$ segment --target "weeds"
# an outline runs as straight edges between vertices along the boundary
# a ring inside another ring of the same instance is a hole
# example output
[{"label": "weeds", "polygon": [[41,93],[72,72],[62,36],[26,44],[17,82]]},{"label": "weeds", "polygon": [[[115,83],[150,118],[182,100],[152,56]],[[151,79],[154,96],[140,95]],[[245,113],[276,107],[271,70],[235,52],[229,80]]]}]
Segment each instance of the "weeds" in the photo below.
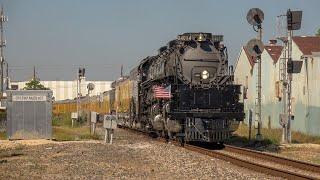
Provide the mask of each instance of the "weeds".
[{"label": "weeds", "polygon": [[[65,114],[60,114],[53,117],[52,120],[52,125],[55,126],[72,127],[72,123],[71,114],[69,113],[63,113]],[[86,116],[85,115],[81,115],[83,116],[80,116],[79,121],[74,121],[74,127],[79,127],[84,125],[87,120]]]},{"label": "weeds", "polygon": [[88,126],[85,126],[85,118],[83,117],[80,118],[80,122],[75,122],[74,127],[71,127],[72,123],[70,114],[62,114],[53,118],[53,137],[58,141],[74,141],[81,140],[94,139],[96,140],[101,138],[97,135],[92,135]]},{"label": "weeds", "polygon": [[[273,144],[278,145],[281,143],[282,133],[282,129],[271,129],[263,128],[261,132],[263,136],[264,139],[263,144]],[[312,136],[299,132],[292,131],[292,143],[311,143],[320,144],[320,137]],[[250,141],[248,140],[249,134],[249,129],[247,125],[242,123],[241,123],[239,127],[235,133],[233,134],[237,135],[237,136],[230,139],[230,142],[239,141],[244,142],[242,143],[247,143]],[[252,128],[251,137],[251,139],[255,140],[255,135],[257,131],[256,129]]]},{"label": "weeds", "polygon": [[4,140],[7,139],[7,136],[5,131],[0,131],[0,140]]}]

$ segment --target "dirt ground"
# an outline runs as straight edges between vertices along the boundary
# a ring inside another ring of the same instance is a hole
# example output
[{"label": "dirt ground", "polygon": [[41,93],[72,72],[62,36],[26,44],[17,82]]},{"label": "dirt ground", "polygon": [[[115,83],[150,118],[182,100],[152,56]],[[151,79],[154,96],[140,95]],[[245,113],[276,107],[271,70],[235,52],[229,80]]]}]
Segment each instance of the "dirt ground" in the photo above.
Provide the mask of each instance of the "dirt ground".
[{"label": "dirt ground", "polygon": [[0,179],[279,179],[243,168],[235,166],[227,162],[200,154],[169,144],[162,143],[139,135],[133,134],[121,129],[117,129],[113,145],[105,144],[100,140],[58,142],[46,140],[40,140],[0,141]]},{"label": "dirt ground", "polygon": [[320,164],[320,145],[318,144],[286,144],[288,145],[283,145],[279,146],[280,150],[278,154],[286,157],[295,159],[309,162],[317,164]]}]

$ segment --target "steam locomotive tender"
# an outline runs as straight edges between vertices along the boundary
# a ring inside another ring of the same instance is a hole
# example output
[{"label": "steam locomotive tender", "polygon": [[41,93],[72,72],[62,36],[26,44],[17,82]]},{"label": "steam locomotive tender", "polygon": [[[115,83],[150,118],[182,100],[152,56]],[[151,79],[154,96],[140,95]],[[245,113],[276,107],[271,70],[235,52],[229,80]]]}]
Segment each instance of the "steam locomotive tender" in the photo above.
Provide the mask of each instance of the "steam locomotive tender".
[{"label": "steam locomotive tender", "polygon": [[124,125],[154,132],[160,135],[172,138],[178,138],[184,141],[217,142],[221,142],[230,137],[230,134],[237,129],[239,122],[244,119],[243,104],[239,102],[240,89],[240,85],[233,84],[233,72],[232,67],[228,67],[228,59],[227,48],[222,44],[223,36],[209,33],[184,33],[168,43],[167,46],[161,47],[157,55],[148,57],[142,60],[138,66],[130,72],[129,78],[133,85],[132,99],[130,103],[130,115],[125,121]]}]

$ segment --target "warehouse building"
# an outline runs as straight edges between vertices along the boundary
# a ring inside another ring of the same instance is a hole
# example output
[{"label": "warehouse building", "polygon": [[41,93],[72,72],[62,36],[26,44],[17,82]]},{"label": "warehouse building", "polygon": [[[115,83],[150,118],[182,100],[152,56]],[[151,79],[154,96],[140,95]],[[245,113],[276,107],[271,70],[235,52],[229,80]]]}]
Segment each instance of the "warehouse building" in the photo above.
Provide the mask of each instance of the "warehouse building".
[{"label": "warehouse building", "polygon": [[[318,88],[320,84],[320,78],[318,74],[320,71],[320,36],[298,36],[293,37],[292,54],[293,60],[299,60],[303,61],[301,73],[297,74],[293,74],[292,93],[292,106],[293,114],[295,117],[292,123],[292,129],[298,131],[312,135],[320,135],[320,89]],[[282,102],[282,83],[280,82],[281,58],[284,57],[284,50],[281,46],[276,44],[275,41],[271,41],[271,43],[265,46],[265,50],[262,55],[262,123],[263,127],[276,128],[280,128],[279,119],[279,115],[282,111],[283,107]],[[245,110],[255,109],[256,95],[256,84],[257,74],[254,62],[247,53],[244,47],[242,49],[235,65],[235,82],[243,85],[242,91],[245,93],[242,99],[245,104]]]},{"label": "warehouse building", "polygon": [[[53,91],[53,96],[56,101],[60,100],[69,99],[74,99],[77,95],[77,80],[72,80],[74,81],[40,81],[42,85],[43,85]],[[95,87],[93,91],[90,92],[90,96],[93,95],[98,95],[102,93],[111,89],[111,85],[112,81],[87,81],[84,77],[81,81],[80,86],[81,91],[80,92],[82,96],[84,96],[88,94],[87,86],[89,83],[93,83]],[[11,82],[10,84],[11,88],[20,90],[23,89],[28,81],[23,81],[21,82]]]}]

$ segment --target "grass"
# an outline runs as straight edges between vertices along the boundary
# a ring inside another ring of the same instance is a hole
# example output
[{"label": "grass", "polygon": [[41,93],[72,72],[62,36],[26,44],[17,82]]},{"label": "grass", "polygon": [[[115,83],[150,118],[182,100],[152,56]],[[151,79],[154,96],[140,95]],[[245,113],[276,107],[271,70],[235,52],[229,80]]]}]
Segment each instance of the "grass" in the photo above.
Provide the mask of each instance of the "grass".
[{"label": "grass", "polygon": [[70,116],[70,114],[64,114],[62,115],[53,117],[53,122],[52,120],[53,126],[53,138],[57,140],[58,141],[70,141],[81,140],[94,139],[96,140],[101,138],[99,136],[95,134],[95,135],[90,134],[90,130],[89,127],[84,125],[85,121],[83,120],[79,123],[74,122],[74,127],[72,127],[72,122]]},{"label": "grass", "polygon": [[[262,134],[264,139],[263,144],[272,144],[279,145],[281,142],[282,133],[282,129],[271,129],[263,128],[262,130]],[[293,131],[292,134],[292,143],[309,143],[320,144],[320,137],[308,135],[300,132],[297,132]],[[230,142],[240,141],[243,143],[249,143],[248,137],[249,133],[249,129],[247,125],[242,123],[241,123],[239,127],[235,133],[237,136],[230,139]],[[252,129],[251,136],[253,140],[254,138],[257,130],[253,128]]]},{"label": "grass", "polygon": [[7,139],[6,132],[5,131],[1,131],[0,134],[0,140],[4,140]]},{"label": "grass", "polygon": [[82,127],[77,127],[73,128],[69,127],[53,127],[53,136],[55,140],[60,141],[72,141],[83,140],[94,139],[96,140],[101,138],[99,136],[95,134],[95,135],[90,134],[89,127],[84,126]]},{"label": "grass", "polygon": [[52,124],[53,126],[66,127],[71,127],[72,125],[72,121],[71,117],[69,113],[64,113],[66,114],[62,114],[58,116],[54,116],[52,119]]}]

